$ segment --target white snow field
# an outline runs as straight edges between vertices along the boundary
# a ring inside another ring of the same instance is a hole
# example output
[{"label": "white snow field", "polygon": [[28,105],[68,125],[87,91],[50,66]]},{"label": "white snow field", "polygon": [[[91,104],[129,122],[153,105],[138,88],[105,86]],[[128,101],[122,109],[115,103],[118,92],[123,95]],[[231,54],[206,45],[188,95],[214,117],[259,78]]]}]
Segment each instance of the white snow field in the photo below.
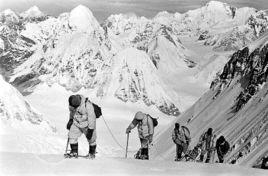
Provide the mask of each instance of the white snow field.
[{"label": "white snow field", "polygon": [[131,159],[127,159],[120,157],[99,157],[94,160],[80,159],[64,159],[59,155],[44,155],[32,154],[10,153],[1,153],[0,164],[0,168],[3,175],[79,175],[117,175],[121,176],[136,175],[149,175],[153,176],[164,175],[196,176],[263,176],[267,175],[267,171],[258,169],[247,168],[233,165],[213,164],[188,163],[182,162],[160,161],[153,160],[149,161],[144,161]]}]

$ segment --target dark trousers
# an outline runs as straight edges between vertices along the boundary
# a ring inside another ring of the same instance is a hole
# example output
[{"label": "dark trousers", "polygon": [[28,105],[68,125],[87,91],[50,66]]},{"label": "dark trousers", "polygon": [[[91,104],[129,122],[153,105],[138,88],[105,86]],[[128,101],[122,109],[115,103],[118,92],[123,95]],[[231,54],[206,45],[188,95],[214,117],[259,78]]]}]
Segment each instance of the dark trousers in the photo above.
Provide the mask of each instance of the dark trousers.
[{"label": "dark trousers", "polygon": [[147,139],[140,138],[141,146],[141,158],[139,159],[147,159],[148,161],[149,157],[149,140]]},{"label": "dark trousers", "polygon": [[176,144],[176,157],[177,159],[181,159],[182,155],[181,157],[183,150],[183,146],[181,145]]},{"label": "dark trousers", "polygon": [[268,169],[267,162],[268,164],[268,157],[264,157],[266,158],[263,158],[261,166],[262,169]]},{"label": "dark trousers", "polygon": [[217,150],[218,160],[219,158],[219,163],[223,163],[224,161],[224,156],[225,155],[221,154],[222,153]]},{"label": "dark trousers", "polygon": [[206,158],[205,162],[208,163],[210,162],[211,155],[212,151],[210,150],[203,150],[205,151],[201,151],[200,157],[200,161],[203,162],[204,158],[205,153],[206,154]]},{"label": "dark trousers", "polygon": [[211,155],[212,151],[210,150],[208,150],[207,153],[207,157],[205,162],[208,163],[210,162]]}]

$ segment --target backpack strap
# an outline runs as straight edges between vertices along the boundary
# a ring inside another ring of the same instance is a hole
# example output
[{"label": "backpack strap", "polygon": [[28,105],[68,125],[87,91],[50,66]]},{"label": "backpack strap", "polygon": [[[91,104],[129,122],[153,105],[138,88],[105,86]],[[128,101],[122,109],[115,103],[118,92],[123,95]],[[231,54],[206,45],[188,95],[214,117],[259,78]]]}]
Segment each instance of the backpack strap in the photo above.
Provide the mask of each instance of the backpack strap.
[{"label": "backpack strap", "polygon": [[85,107],[86,109],[86,105],[88,101],[88,96],[85,100]]},{"label": "backpack strap", "polygon": [[[84,101],[85,105],[85,110],[87,107],[87,102],[89,102],[89,100],[87,96],[85,99],[85,103]],[[94,109],[94,108],[93,107],[93,109]],[[87,111],[86,110],[86,112],[87,112]]]}]

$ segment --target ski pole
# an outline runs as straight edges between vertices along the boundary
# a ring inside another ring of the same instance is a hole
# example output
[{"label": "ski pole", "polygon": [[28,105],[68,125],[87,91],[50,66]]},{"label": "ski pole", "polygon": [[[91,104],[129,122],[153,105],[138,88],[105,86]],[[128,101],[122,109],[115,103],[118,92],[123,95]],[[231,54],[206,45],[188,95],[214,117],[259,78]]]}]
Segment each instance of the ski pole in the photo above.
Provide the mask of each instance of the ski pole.
[{"label": "ski pole", "polygon": [[67,154],[69,142],[69,137],[68,137],[66,146],[65,153],[66,154]]},{"label": "ski pole", "polygon": [[128,148],[129,136],[129,132],[127,135],[127,142],[126,147],[125,158],[127,158]]}]

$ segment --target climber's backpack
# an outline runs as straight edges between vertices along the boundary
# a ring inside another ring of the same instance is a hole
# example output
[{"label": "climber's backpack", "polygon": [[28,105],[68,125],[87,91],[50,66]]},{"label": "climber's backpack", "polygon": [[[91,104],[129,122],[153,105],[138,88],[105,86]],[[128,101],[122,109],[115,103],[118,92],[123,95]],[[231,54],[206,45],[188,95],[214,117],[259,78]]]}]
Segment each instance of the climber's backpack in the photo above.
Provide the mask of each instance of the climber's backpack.
[{"label": "climber's backpack", "polygon": [[[92,103],[94,110],[94,111],[96,118],[100,118],[98,117],[102,116],[102,112],[101,108],[97,105],[93,103]],[[88,101],[88,98],[86,98],[86,102]],[[85,103],[85,104],[86,104],[86,103]]]},{"label": "climber's backpack", "polygon": [[153,125],[155,128],[158,124],[158,120],[155,118],[154,118],[148,114],[147,115],[152,119],[153,123]]},{"label": "climber's backpack", "polygon": [[186,141],[189,143],[190,143],[191,137],[190,138],[190,133],[189,129],[185,126],[181,126],[182,129],[184,133]]}]

